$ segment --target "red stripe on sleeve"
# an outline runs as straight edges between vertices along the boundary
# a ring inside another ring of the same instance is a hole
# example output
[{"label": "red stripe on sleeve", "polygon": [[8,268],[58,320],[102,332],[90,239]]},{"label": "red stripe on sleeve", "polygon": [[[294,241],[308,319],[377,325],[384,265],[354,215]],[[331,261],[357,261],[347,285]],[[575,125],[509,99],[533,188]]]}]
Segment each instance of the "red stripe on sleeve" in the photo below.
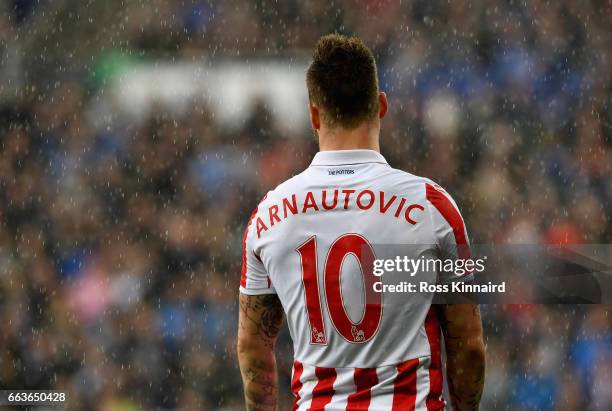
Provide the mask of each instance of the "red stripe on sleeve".
[{"label": "red stripe on sleeve", "polygon": [[429,368],[429,379],[430,383],[429,392],[426,401],[426,406],[428,411],[436,411],[445,409],[445,403],[442,398],[443,380],[441,358],[441,333],[436,313],[433,308],[430,308],[427,314],[425,322],[425,329],[430,347],[431,357]]},{"label": "red stripe on sleeve", "polygon": [[426,197],[429,202],[433,204],[450,226],[453,232],[457,246],[458,254],[459,258],[464,259],[470,258],[471,254],[467,240],[464,222],[459,212],[454,205],[444,193],[428,183],[426,183]]},{"label": "red stripe on sleeve", "polygon": [[394,382],[394,391],[392,407],[391,411],[413,411],[415,407],[417,388],[417,377],[416,372],[419,365],[419,359],[412,359],[397,365],[397,375]]},{"label": "red stripe on sleeve", "polygon": [[346,411],[359,411],[368,410],[371,399],[371,388],[378,383],[378,378],[376,368],[356,368],[354,371],[354,381],[356,388],[356,392],[348,396]]},{"label": "red stripe on sleeve", "polygon": [[259,208],[256,208],[252,213],[248,221],[243,238],[242,247],[243,245],[242,256],[242,262],[241,277],[240,284],[242,287],[246,287],[246,283],[247,261],[247,252],[246,247],[248,232],[252,222]]},{"label": "red stripe on sleeve", "polygon": [[303,372],[303,364],[296,360],[293,366],[293,375],[291,384],[291,388],[295,398],[293,405],[292,410],[293,411],[297,410],[300,397],[300,391],[302,387],[301,377]]},{"label": "red stripe on sleeve", "polygon": [[318,380],[318,381],[312,392],[312,402],[309,411],[324,411],[325,406],[330,403],[335,392],[333,387],[336,377],[336,372],[334,368],[315,367],[315,374]]}]

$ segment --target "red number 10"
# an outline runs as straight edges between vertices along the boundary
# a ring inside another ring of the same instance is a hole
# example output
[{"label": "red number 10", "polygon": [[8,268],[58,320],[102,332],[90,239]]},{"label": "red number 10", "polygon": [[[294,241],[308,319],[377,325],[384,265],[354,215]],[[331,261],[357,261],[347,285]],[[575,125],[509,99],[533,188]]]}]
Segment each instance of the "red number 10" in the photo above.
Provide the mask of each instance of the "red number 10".
[{"label": "red number 10", "polygon": [[[357,234],[345,234],[336,239],[328,251],[324,269],[324,293],[332,323],[339,334],[351,343],[364,343],[371,339],[377,332],[382,316],[382,294],[374,292],[373,285],[377,280],[372,271],[374,258],[374,252],[368,241],[363,237]],[[305,293],[306,306],[311,330],[311,344],[327,344],[327,335],[323,319],[318,281],[317,252],[316,236],[314,236],[297,248],[301,261],[302,277]],[[357,260],[362,272],[365,298],[365,304],[360,322],[354,323],[349,317],[344,306],[341,285],[341,273],[344,260],[351,253]]]}]

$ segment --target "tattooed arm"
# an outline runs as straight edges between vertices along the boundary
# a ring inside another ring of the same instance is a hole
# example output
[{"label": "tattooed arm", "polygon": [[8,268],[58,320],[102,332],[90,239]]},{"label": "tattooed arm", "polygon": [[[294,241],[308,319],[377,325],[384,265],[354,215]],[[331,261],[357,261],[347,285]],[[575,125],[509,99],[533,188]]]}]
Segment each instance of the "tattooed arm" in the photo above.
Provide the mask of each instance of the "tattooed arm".
[{"label": "tattooed arm", "polygon": [[283,320],[283,309],[278,298],[275,294],[257,295],[247,295],[240,293],[240,302],[239,324],[237,345],[240,368],[243,382],[247,411],[261,411],[276,410],[277,396],[277,383],[276,362],[274,349],[276,338]]},{"label": "tattooed arm", "polygon": [[446,362],[447,376],[453,411],[478,411],[484,383],[485,359],[485,352],[479,306],[471,304],[458,304],[456,305],[438,305],[438,315],[441,327],[444,334],[447,358]]}]

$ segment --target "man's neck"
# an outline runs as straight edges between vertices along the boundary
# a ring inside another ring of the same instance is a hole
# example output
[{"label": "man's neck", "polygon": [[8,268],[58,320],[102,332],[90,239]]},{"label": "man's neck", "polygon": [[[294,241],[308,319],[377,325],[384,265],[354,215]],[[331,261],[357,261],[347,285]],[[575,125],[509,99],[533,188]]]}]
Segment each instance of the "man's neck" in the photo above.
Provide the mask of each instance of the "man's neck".
[{"label": "man's neck", "polygon": [[379,131],[378,127],[373,127],[368,123],[351,130],[339,128],[330,129],[328,128],[322,128],[319,132],[319,147],[320,151],[344,150],[363,149],[374,150],[380,153],[379,136]]}]

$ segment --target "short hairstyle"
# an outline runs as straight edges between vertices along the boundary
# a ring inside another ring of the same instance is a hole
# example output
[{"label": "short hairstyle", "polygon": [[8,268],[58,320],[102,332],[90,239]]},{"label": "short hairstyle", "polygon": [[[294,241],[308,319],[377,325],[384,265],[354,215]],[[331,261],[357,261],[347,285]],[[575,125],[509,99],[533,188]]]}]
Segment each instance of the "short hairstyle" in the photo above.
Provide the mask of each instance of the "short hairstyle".
[{"label": "short hairstyle", "polygon": [[321,37],[317,43],[313,53],[313,60],[307,71],[306,80],[310,101],[319,107],[325,120],[334,125],[338,125],[347,129],[354,129],[362,123],[375,117],[379,110],[378,89],[379,91],[375,59],[369,48],[358,37],[349,37],[337,34],[330,34]]}]

